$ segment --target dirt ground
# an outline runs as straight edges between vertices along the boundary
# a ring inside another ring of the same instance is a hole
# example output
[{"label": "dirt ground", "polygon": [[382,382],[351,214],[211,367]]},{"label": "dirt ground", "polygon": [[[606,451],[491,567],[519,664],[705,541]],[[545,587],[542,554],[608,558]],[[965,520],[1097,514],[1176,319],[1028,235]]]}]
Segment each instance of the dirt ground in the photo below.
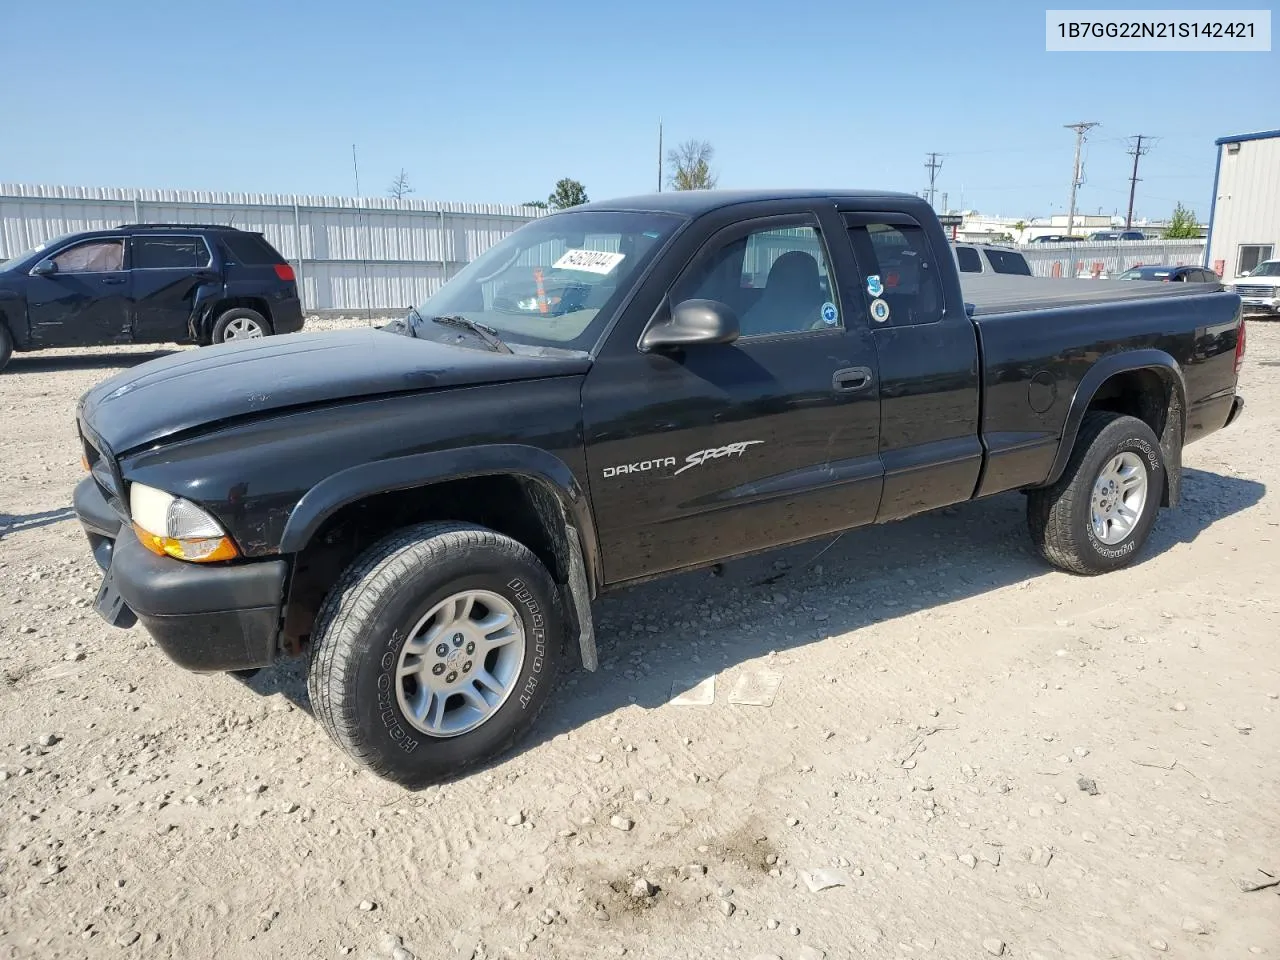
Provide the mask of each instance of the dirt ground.
[{"label": "dirt ground", "polygon": [[307,713],[303,671],[293,663],[249,680],[189,674],[169,664],[141,630],[111,631],[91,610],[99,575],[68,504],[80,471],[73,422],[74,400],[95,381],[152,353],[127,350],[17,356],[0,384],[0,957],[601,958],[1107,958],[1280,956],[1280,861],[1280,512],[1269,488],[1280,480],[1280,325],[1251,324],[1242,390],[1249,403],[1241,422],[1187,449],[1184,505],[1164,513],[1137,565],[1095,580],[1054,572],[1032,555],[1017,494],[845,536],[814,561],[821,543],[637,588],[596,604],[603,669],[566,675],[533,737],[488,771],[414,795],[354,770]]}]

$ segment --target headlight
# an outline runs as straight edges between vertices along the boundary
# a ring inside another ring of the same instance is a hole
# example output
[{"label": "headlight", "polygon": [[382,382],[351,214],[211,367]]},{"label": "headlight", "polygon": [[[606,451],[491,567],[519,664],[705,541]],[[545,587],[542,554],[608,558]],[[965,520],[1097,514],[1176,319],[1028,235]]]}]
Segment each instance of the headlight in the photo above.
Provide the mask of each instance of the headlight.
[{"label": "headlight", "polygon": [[208,562],[230,560],[238,556],[237,548],[215,519],[194,503],[140,483],[133,483],[130,488],[130,505],[134,530],[142,544],[153,553],[193,562]]}]

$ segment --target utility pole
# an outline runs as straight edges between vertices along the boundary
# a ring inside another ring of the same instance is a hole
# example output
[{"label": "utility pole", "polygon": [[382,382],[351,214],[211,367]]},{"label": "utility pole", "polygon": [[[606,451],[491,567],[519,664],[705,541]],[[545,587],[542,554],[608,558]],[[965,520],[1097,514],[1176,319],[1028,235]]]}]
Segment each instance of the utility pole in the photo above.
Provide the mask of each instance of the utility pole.
[{"label": "utility pole", "polygon": [[1144,148],[1143,139],[1150,139],[1140,134],[1133,138],[1135,142],[1128,152],[1134,157],[1131,179],[1131,186],[1125,226],[1128,231],[1132,226],[1134,202],[1136,188],[1139,159],[1149,151],[1149,146]]},{"label": "utility pole", "polygon": [[924,166],[929,172],[929,176],[928,201],[931,207],[934,205],[935,195],[935,186],[937,171],[941,169],[942,163],[939,159],[940,154],[932,152],[928,154],[929,159]]},{"label": "utility pole", "polygon": [[657,188],[658,192],[662,192],[663,178],[663,125],[661,119],[659,125],[658,150],[658,183]]},{"label": "utility pole", "polygon": [[948,193],[944,191],[942,195],[942,212],[947,213],[949,210],[948,197]]},{"label": "utility pole", "polygon": [[1076,132],[1076,141],[1074,159],[1066,233],[1070,236],[1073,228],[1076,205],[1076,196],[1078,187],[1083,183],[1081,157],[1082,147],[1087,131],[1100,124],[1097,122],[1080,122],[1063,126]]}]

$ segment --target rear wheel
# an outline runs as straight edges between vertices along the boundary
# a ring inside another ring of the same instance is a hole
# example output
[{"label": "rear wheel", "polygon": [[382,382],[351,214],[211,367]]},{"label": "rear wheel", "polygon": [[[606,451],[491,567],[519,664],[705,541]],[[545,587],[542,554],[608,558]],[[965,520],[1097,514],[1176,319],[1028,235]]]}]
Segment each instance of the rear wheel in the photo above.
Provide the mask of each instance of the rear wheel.
[{"label": "rear wheel", "polygon": [[308,687],[315,715],[334,740],[353,758],[381,776],[411,788],[452,777],[503,752],[530,728],[548,698],[562,654],[562,618],[554,582],[537,558],[523,544],[484,528],[465,524],[432,523],[406,528],[370,548],[347,569],[322,606],[313,636]]},{"label": "rear wheel", "polygon": [[1062,478],[1050,487],[1029,492],[1027,503],[1028,525],[1037,548],[1049,562],[1065,570],[1081,574],[1100,574],[1129,564],[1148,537],[1156,519],[1165,482],[1165,463],[1156,436],[1147,424],[1133,417],[1097,410],[1086,415]]},{"label": "rear wheel", "polygon": [[272,334],[271,326],[264,316],[256,311],[246,308],[232,308],[219,316],[213,328],[211,338],[213,343],[232,342],[259,338]]}]

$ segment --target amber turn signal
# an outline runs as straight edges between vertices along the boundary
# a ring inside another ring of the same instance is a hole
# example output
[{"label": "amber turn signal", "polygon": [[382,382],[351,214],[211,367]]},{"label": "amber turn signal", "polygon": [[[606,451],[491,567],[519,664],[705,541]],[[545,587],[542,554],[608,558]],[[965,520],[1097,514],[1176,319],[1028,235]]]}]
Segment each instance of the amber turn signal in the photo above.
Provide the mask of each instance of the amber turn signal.
[{"label": "amber turn signal", "polygon": [[237,549],[229,537],[197,538],[180,539],[160,536],[150,533],[134,523],[132,527],[141,544],[150,551],[159,556],[167,556],[184,561],[205,563],[223,561],[235,559],[238,555]]}]

